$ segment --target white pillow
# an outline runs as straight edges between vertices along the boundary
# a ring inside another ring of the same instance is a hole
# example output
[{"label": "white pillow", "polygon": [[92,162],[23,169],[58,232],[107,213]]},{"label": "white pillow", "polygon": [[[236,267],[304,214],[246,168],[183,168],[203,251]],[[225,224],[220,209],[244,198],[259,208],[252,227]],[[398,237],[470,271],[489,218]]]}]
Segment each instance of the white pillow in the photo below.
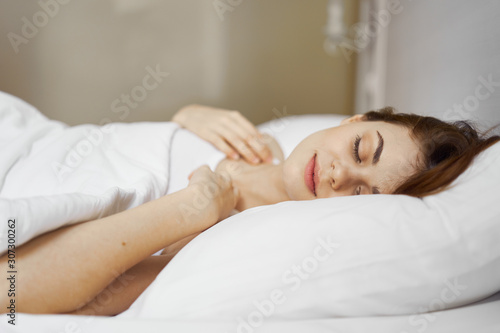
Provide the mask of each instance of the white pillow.
[{"label": "white pillow", "polygon": [[[496,144],[480,155],[469,169],[457,179],[451,189],[423,200],[401,195],[356,196],[305,201],[291,201],[253,208],[231,217],[209,229],[181,250],[150,286],[122,316],[158,317],[195,320],[202,319],[233,321],[236,329],[242,332],[251,331],[269,320],[323,318],[350,316],[396,315],[410,314],[460,306],[482,299],[500,290],[500,208],[497,191],[500,186],[500,144]],[[416,326],[425,324],[427,317],[409,316]]]}]

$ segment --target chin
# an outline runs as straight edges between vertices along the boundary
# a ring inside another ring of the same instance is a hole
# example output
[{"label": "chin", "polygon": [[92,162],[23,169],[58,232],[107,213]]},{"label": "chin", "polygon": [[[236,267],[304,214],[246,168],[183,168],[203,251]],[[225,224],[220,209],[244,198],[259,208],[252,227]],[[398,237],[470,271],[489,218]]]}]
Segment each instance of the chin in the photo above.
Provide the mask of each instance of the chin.
[{"label": "chin", "polygon": [[286,192],[289,198],[294,201],[310,200],[316,198],[309,191],[303,180],[305,170],[300,166],[295,163],[294,164],[292,159],[289,158],[284,161],[283,166],[283,178]]},{"label": "chin", "polygon": [[[288,196],[292,201],[296,201],[309,200],[314,199],[314,195],[308,195],[310,194],[308,190],[303,183],[295,183],[285,182],[285,189]],[[304,189],[299,188],[304,185]],[[298,179],[296,178],[288,178],[291,179]]]}]

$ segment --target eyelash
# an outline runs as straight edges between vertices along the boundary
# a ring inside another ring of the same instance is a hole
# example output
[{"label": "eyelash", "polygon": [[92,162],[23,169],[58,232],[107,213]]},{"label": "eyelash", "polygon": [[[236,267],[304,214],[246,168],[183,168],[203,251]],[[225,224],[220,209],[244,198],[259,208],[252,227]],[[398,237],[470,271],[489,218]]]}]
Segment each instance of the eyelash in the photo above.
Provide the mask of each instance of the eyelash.
[{"label": "eyelash", "polygon": [[361,139],[362,138],[358,135],[357,135],[354,142],[353,147],[353,156],[355,160],[357,163],[361,163],[361,160],[359,156],[359,146]]}]

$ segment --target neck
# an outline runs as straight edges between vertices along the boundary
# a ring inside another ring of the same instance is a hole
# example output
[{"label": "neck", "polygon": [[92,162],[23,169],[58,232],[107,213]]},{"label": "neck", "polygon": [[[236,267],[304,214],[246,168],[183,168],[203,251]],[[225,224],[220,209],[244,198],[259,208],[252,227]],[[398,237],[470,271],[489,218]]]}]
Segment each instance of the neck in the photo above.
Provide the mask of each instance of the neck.
[{"label": "neck", "polygon": [[276,165],[268,164],[262,164],[255,166],[247,164],[247,167],[243,168],[241,172],[237,173],[233,178],[233,184],[240,190],[240,197],[235,208],[239,211],[258,206],[274,204],[279,202],[291,200],[290,199],[285,189],[283,178],[283,164]]}]

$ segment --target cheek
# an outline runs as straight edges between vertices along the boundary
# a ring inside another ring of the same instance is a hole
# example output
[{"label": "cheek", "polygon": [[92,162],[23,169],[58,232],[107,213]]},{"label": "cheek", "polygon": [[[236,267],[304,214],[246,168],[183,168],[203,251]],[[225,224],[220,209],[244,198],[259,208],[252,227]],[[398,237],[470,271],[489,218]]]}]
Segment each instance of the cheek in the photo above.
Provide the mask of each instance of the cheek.
[{"label": "cheek", "polygon": [[400,183],[405,181],[411,177],[417,170],[414,165],[410,161],[402,160],[397,165],[397,166],[393,172],[394,176],[396,179],[395,183]]},{"label": "cheek", "polygon": [[415,171],[409,162],[405,160],[394,160],[391,164],[386,167],[384,173],[380,175],[380,183],[385,185],[383,186],[388,188],[387,189],[389,193],[395,190],[399,185],[407,180]]}]

